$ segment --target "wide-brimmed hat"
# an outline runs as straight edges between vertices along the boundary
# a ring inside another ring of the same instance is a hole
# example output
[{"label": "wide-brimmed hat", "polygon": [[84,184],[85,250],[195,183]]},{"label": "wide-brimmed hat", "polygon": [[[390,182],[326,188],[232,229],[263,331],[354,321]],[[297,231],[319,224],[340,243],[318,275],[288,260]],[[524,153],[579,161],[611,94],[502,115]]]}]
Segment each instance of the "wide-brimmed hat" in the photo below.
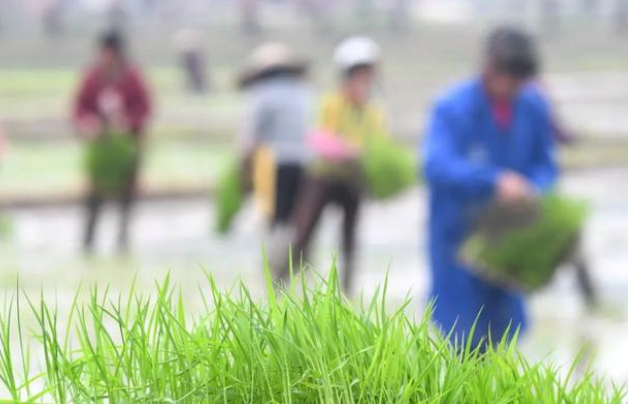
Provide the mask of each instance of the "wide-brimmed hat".
[{"label": "wide-brimmed hat", "polygon": [[276,71],[282,71],[293,72],[296,74],[301,74],[305,73],[308,64],[306,60],[302,58],[292,51],[288,46],[278,43],[267,43],[256,48],[252,53],[238,76],[238,86],[245,87],[255,82],[266,75]]}]

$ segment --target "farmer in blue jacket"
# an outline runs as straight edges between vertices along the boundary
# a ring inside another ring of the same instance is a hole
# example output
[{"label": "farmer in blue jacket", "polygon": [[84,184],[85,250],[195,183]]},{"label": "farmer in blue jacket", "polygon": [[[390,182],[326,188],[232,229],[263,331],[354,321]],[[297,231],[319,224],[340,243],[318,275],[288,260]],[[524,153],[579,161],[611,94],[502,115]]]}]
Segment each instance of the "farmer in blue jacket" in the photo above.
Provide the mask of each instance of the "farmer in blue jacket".
[{"label": "farmer in blue jacket", "polygon": [[425,138],[425,173],[430,190],[429,211],[429,243],[432,280],[431,298],[434,302],[433,320],[445,335],[451,332],[454,343],[465,343],[475,325],[472,341],[473,346],[485,348],[489,337],[497,343],[505,334],[508,338],[518,329],[525,329],[526,319],[523,296],[480,279],[465,268],[458,258],[459,249],[475,216],[484,205],[496,199],[506,203],[512,203],[552,188],[557,176],[553,140],[553,127],[547,102],[531,82],[536,76],[539,64],[533,40],[524,33],[512,28],[500,28],[491,34],[487,42],[481,74],[449,90],[435,103]]}]

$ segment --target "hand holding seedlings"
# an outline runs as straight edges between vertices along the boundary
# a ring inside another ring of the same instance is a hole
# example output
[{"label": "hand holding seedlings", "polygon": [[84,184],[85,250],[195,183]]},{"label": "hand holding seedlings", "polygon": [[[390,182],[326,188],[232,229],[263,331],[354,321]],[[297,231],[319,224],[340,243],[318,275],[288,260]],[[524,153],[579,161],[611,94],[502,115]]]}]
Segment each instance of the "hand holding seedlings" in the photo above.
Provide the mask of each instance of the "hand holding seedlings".
[{"label": "hand holding seedlings", "polygon": [[99,119],[97,117],[90,115],[83,117],[77,121],[76,126],[77,131],[83,138],[88,139],[93,139],[97,138],[102,131],[102,126]]},{"label": "hand holding seedlings", "polygon": [[506,171],[499,175],[497,182],[497,192],[496,192],[498,200],[505,203],[513,203],[528,199],[533,195],[533,189],[528,180],[518,173],[511,171]]}]

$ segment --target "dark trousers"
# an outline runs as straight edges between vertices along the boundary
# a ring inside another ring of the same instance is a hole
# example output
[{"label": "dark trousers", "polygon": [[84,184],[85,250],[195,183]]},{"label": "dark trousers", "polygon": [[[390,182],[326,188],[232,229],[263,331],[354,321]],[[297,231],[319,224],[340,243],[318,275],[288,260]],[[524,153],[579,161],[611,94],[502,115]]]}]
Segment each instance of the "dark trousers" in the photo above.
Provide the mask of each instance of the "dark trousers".
[{"label": "dark trousers", "polygon": [[275,209],[272,220],[271,227],[288,224],[293,215],[303,178],[303,170],[300,164],[283,164],[278,166],[276,178],[275,205]]},{"label": "dark trousers", "polygon": [[[296,234],[292,246],[294,256],[301,261],[305,257],[312,237],[326,207],[330,205],[336,205],[341,208],[343,216],[341,244],[342,258],[342,285],[346,292],[350,293],[352,284],[354,271],[356,239],[361,199],[360,188],[350,181],[339,179],[308,178],[301,194],[295,211],[294,220]],[[289,263],[285,261],[278,273],[278,282],[286,282],[289,277]]]},{"label": "dark trousers", "polygon": [[597,290],[595,282],[592,276],[591,269],[583,251],[582,242],[581,237],[576,244],[575,251],[569,263],[573,266],[576,272],[576,278],[579,292],[585,303],[588,309],[592,309],[596,307],[599,302]]},{"label": "dark trousers", "polygon": [[[129,177],[127,183],[118,195],[113,196],[119,204],[120,210],[120,221],[118,231],[117,244],[118,252],[122,254],[127,253],[129,246],[129,228],[132,210],[136,195],[136,186],[139,163],[137,163],[133,172]],[[86,253],[90,253],[93,251],[97,226],[104,201],[107,199],[108,195],[104,195],[91,183],[85,203],[86,213],[86,218],[83,242],[83,248]]]}]

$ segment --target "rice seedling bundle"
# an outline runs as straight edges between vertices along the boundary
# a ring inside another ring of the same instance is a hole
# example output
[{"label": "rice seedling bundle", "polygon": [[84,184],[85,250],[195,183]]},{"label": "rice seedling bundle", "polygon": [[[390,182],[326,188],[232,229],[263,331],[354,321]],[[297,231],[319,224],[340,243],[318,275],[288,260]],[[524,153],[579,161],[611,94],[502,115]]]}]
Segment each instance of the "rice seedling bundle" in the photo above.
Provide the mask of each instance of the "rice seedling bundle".
[{"label": "rice seedling bundle", "polygon": [[130,134],[114,132],[110,132],[105,135],[100,137],[89,144],[86,153],[85,162],[86,170],[93,184],[100,193],[107,195],[114,195],[122,191],[124,187],[128,185],[129,180],[133,173],[137,168],[139,153],[138,147],[135,141]]},{"label": "rice seedling bundle", "polygon": [[370,196],[377,200],[385,200],[393,197],[415,185],[417,178],[417,165],[412,154],[402,147],[389,139],[382,137],[374,137],[367,142],[362,159],[362,166],[367,189]]},{"label": "rice seedling bundle", "polygon": [[503,285],[526,291],[532,291],[549,283],[558,268],[574,251],[587,215],[586,204],[555,194],[551,194],[534,203],[515,206],[493,206],[485,213],[472,234],[463,245],[462,256],[472,270],[477,271],[480,275]]},{"label": "rice seedling bundle", "polygon": [[244,186],[242,182],[242,174],[240,165],[236,160],[229,164],[217,183],[216,196],[216,231],[220,234],[226,234],[230,229],[233,221],[243,205],[245,197]]},{"label": "rice seedling bundle", "polygon": [[[607,388],[591,375],[573,381],[569,370],[562,379],[557,368],[543,364],[528,364],[517,351],[513,343],[502,342],[484,354],[467,348],[455,349],[432,330],[428,317],[416,321],[405,313],[409,302],[392,311],[386,307],[385,286],[370,303],[356,307],[341,296],[334,276],[328,283],[308,289],[303,282],[300,291],[276,295],[269,280],[269,300],[265,303],[255,302],[244,284],[232,292],[221,292],[210,279],[206,291],[205,309],[194,318],[186,311],[180,295],[165,281],[151,298],[134,293],[124,297],[111,297],[94,290],[86,304],[75,302],[65,322],[51,306],[23,297],[9,301],[0,318],[0,385],[6,403],[164,403],[399,404],[435,403],[444,404],[534,403],[545,404],[620,404],[625,396],[620,388]],[[28,332],[26,316],[21,308],[29,307],[36,324],[34,335]],[[34,371],[36,361],[43,366],[41,373]],[[40,352],[43,357],[37,361],[33,352]]]}]

